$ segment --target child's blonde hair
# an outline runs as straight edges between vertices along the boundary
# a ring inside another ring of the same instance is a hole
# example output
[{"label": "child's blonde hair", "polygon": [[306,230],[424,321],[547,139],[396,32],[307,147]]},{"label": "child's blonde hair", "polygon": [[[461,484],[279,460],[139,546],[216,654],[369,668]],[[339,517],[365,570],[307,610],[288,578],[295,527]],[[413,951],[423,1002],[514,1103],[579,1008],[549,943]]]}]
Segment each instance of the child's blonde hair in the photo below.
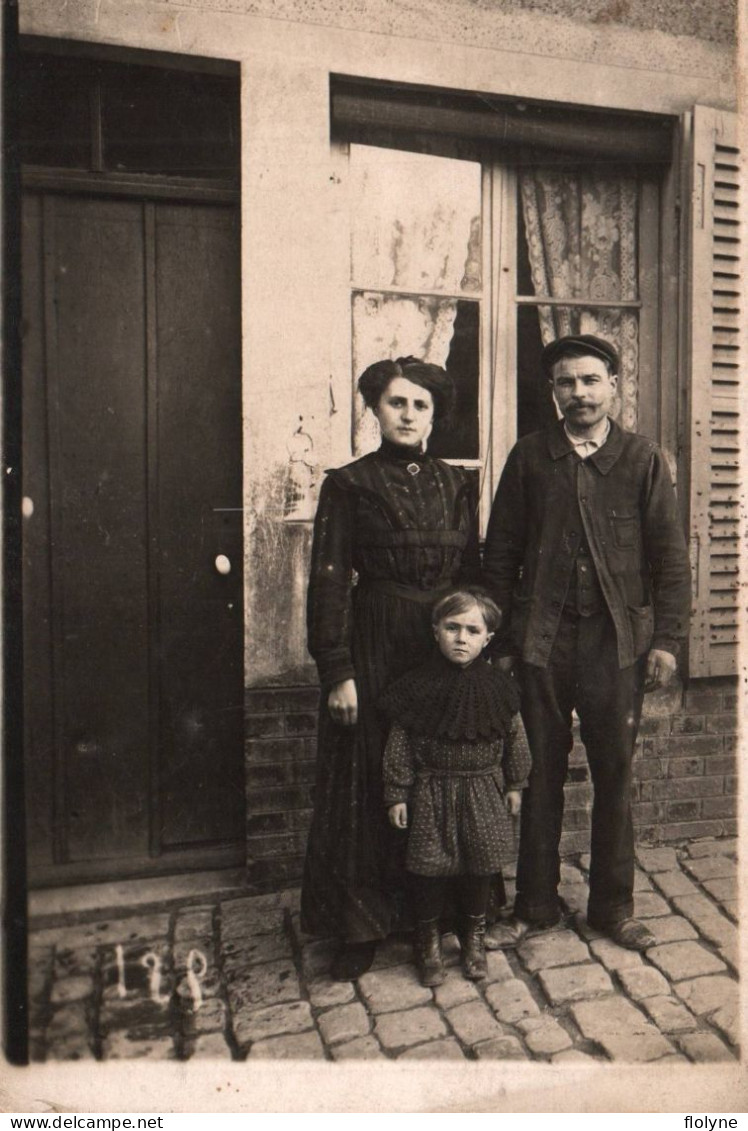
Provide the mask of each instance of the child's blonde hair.
[{"label": "child's blonde hair", "polygon": [[448,593],[437,602],[432,611],[432,624],[435,628],[439,622],[449,617],[465,613],[474,605],[478,607],[489,632],[494,633],[498,628],[502,618],[502,612],[485,589],[477,586],[465,586],[454,590]]}]

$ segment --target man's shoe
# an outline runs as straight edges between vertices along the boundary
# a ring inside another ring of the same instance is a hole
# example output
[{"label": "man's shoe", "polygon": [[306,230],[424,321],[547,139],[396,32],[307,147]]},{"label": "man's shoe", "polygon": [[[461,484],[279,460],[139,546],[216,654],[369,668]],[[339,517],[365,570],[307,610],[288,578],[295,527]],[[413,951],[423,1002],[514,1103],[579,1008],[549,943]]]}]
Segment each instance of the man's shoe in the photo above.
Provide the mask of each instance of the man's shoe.
[{"label": "man's shoe", "polygon": [[375,955],[376,947],[376,940],[361,942],[345,942],[333,959],[330,970],[330,977],[337,981],[352,981],[359,977],[370,969]]},{"label": "man's shoe", "polygon": [[595,928],[617,945],[630,950],[643,951],[657,944],[657,939],[644,923],[634,918],[628,918],[600,928]]},{"label": "man's shoe", "polygon": [[485,939],[485,950],[509,949],[518,946],[524,939],[551,929],[559,925],[560,917],[552,922],[529,922],[514,916],[505,921],[493,924],[487,931]]},{"label": "man's shoe", "polygon": [[487,950],[508,949],[517,946],[532,929],[532,923],[513,917],[508,920],[492,925],[486,935],[485,940],[485,946]]}]

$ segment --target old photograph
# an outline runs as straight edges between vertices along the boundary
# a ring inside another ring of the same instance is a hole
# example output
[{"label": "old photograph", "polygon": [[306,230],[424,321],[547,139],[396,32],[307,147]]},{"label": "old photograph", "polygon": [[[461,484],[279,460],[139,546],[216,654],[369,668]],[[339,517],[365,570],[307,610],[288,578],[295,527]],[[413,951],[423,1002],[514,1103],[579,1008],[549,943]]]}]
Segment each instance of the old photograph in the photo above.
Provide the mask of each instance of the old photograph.
[{"label": "old photograph", "polygon": [[[65,0],[22,0],[5,13],[6,66],[11,65],[13,186],[4,208],[17,300],[17,370],[5,379],[19,455],[8,484],[20,506],[17,677],[6,683],[6,1037],[8,1094],[70,1110],[259,1111],[675,1111],[703,1096],[705,1110],[745,1110],[741,1063],[738,771],[746,614],[740,555],[745,515],[746,313],[737,0]],[[238,1080],[234,1098],[211,1084]]]}]

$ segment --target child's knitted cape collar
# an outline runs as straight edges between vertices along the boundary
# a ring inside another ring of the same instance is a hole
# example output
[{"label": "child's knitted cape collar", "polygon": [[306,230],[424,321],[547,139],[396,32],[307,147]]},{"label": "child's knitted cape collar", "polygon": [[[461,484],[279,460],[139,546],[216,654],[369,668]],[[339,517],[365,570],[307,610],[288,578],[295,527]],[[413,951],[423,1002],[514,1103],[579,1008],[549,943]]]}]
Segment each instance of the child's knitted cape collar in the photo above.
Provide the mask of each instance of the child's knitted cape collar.
[{"label": "child's knitted cape collar", "polygon": [[511,677],[479,657],[466,670],[452,663],[438,653],[427,662],[390,684],[379,699],[378,706],[391,720],[415,735],[453,740],[490,740],[505,736],[509,733],[513,716],[519,710],[519,692]]}]

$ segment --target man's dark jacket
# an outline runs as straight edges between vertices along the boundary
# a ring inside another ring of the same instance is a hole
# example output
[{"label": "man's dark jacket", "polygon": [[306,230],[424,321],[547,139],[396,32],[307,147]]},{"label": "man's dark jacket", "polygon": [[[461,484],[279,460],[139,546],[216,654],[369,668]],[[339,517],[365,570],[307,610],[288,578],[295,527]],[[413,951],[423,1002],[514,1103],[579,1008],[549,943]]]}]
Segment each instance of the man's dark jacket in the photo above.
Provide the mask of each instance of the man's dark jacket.
[{"label": "man's dark jacket", "polygon": [[511,451],[501,478],[488,527],[484,559],[484,581],[505,615],[495,649],[497,654],[518,654],[527,663],[545,667],[550,657],[580,541],[586,538],[607,607],[616,628],[619,664],[623,669],[652,647],[676,654],[686,634],[690,605],[690,566],[669,469],[660,447],[641,435],[625,432],[612,420],[606,443],[584,461],[577,456],[560,421],[550,429],[523,437]]}]

